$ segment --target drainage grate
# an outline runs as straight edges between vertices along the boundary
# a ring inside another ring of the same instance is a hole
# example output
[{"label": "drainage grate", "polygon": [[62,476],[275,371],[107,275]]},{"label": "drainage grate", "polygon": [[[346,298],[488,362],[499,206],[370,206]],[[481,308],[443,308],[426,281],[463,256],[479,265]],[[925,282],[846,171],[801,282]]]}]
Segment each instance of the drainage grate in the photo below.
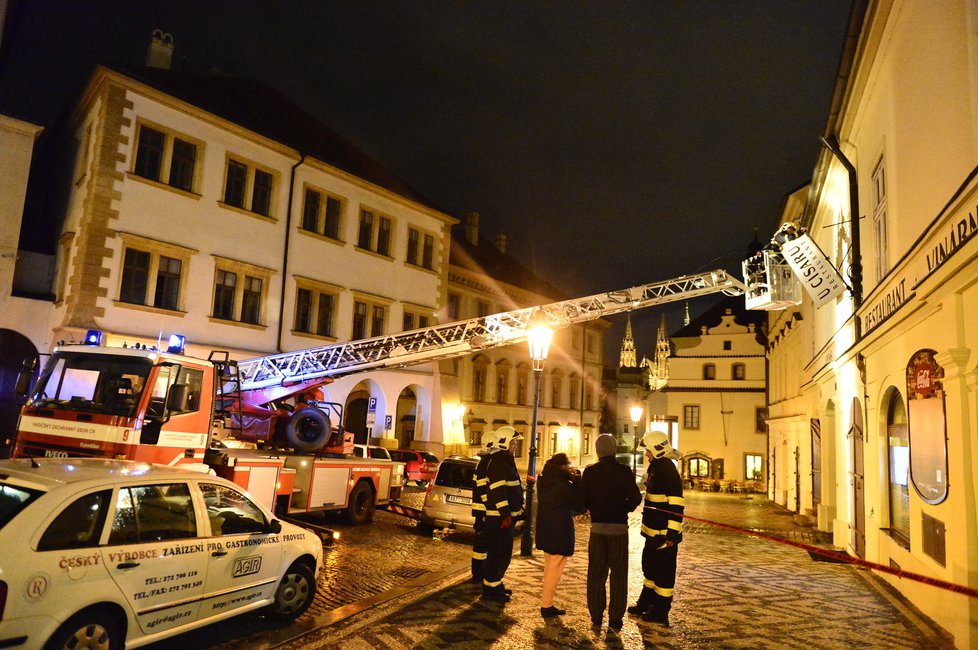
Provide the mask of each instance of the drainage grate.
[{"label": "drainage grate", "polygon": [[397,569],[392,572],[392,576],[409,579],[415,578],[429,572],[428,569],[413,567],[402,567],[404,568]]}]

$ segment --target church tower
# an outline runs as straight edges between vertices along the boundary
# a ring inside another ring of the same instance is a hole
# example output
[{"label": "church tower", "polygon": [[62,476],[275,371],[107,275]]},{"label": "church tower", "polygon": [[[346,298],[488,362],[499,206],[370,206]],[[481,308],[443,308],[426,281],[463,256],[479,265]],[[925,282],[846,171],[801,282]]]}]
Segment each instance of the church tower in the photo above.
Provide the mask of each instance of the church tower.
[{"label": "church tower", "polygon": [[630,313],[627,320],[625,336],[622,343],[620,354],[619,367],[633,368],[637,367],[636,350],[632,332]]}]

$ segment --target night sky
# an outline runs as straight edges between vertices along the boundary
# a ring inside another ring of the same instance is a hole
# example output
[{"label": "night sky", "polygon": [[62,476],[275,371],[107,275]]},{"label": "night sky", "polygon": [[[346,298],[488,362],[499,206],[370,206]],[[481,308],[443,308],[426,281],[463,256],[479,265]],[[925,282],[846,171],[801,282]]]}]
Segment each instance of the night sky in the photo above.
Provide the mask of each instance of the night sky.
[{"label": "night sky", "polygon": [[[327,2],[29,0],[13,4],[0,51],[0,111],[49,127],[74,97],[97,61],[142,65],[152,31],[157,28],[174,35],[174,68],[194,72],[219,71],[265,80],[377,159],[444,211],[461,219],[470,210],[481,213],[483,237],[507,233],[509,254],[572,297],[718,268],[736,269],[757,227],[762,241],[772,235],[784,195],[811,180],[841,55],[850,2],[840,0],[505,2],[411,0]],[[639,353],[652,356],[660,308],[633,314]],[[626,317],[617,316],[606,350],[616,356]],[[679,304],[665,311],[670,332],[681,326]],[[713,303],[701,297],[689,305],[694,317]]]}]

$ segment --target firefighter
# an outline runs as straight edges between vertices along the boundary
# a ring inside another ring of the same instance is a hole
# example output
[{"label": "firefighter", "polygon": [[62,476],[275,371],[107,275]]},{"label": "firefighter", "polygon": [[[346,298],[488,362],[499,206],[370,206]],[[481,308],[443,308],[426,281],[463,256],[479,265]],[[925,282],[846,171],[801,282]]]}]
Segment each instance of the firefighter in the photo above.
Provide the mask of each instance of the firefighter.
[{"label": "firefighter", "polygon": [[503,579],[510,563],[513,551],[514,524],[523,514],[524,499],[523,486],[512,453],[512,441],[522,439],[522,435],[512,427],[506,426],[495,431],[494,446],[497,451],[489,455],[486,465],[485,522],[486,554],[483,570],[483,599],[503,603],[510,601],[511,591],[506,589]]},{"label": "firefighter", "polygon": [[673,460],[681,459],[681,454],[672,447],[668,436],[664,432],[652,431],[643,436],[642,442],[649,465],[646,478],[646,490],[641,532],[646,539],[642,557],[643,588],[637,603],[627,609],[630,614],[640,615],[642,620],[669,627],[668,617],[673,598],[678,555],[678,546],[682,539],[682,523],[684,511],[684,502],[682,479]]},{"label": "firefighter", "polygon": [[488,431],[482,434],[481,441],[482,447],[478,454],[480,459],[473,476],[474,482],[472,501],[472,515],[474,519],[474,536],[471,560],[471,581],[475,583],[482,583],[484,575],[483,570],[486,554],[485,518],[488,481],[486,477],[486,469],[490,455],[498,451],[494,445],[496,432]]}]

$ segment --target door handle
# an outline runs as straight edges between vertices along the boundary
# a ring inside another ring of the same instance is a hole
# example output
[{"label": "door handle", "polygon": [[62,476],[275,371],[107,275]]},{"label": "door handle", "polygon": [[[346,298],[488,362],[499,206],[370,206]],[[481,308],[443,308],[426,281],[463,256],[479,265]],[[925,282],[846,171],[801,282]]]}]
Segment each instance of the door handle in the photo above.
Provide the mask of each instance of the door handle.
[{"label": "door handle", "polygon": [[138,562],[125,562],[117,565],[117,569],[126,569],[138,567],[141,564]]},{"label": "door handle", "polygon": [[213,552],[212,553],[212,557],[219,557],[224,556],[228,554],[227,551],[215,551]]}]

